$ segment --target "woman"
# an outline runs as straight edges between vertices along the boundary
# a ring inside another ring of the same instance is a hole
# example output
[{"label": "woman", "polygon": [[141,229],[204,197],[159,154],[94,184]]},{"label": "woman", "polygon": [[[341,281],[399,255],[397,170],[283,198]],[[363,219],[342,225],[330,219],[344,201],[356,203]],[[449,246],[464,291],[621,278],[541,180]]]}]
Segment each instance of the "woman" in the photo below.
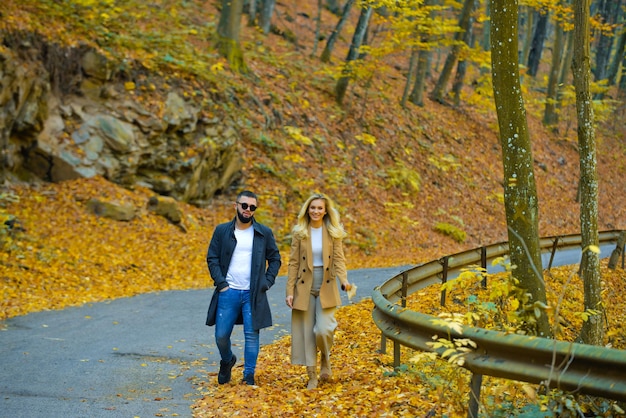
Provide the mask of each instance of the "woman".
[{"label": "woman", "polygon": [[292,310],[292,343],[291,358],[292,364],[306,365],[308,378],[307,389],[315,389],[318,383],[317,370],[317,350],[321,352],[320,373],[319,380],[328,380],[331,376],[330,351],[333,344],[334,333],[337,323],[334,314],[341,302],[336,280],[340,281],[342,289],[347,291],[352,288],[348,281],[342,240],[347,235],[340,222],[339,214],[332,200],[323,194],[314,194],[306,200],[299,212],[296,225],[293,229],[286,292],[286,303]]}]

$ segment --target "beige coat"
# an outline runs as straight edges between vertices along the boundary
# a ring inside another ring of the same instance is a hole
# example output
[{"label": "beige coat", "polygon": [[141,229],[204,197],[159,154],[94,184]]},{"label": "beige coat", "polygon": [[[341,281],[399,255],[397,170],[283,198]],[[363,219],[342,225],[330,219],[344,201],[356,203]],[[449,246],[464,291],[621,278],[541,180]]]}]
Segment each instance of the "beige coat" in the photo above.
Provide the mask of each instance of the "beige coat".
[{"label": "beige coat", "polygon": [[[309,304],[309,297],[313,282],[313,261],[312,248],[309,229],[309,237],[302,239],[293,238],[288,266],[288,274],[286,290],[286,296],[293,296],[293,309],[307,311]],[[340,307],[341,301],[336,281],[337,278],[342,283],[348,283],[342,239],[332,239],[324,223],[322,237],[323,263],[324,274],[319,296],[322,308]]]}]

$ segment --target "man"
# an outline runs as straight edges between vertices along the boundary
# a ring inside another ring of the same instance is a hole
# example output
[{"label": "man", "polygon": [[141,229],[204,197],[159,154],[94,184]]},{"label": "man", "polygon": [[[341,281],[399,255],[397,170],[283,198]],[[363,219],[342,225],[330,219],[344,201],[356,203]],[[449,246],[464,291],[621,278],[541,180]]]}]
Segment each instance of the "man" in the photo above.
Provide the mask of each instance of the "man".
[{"label": "man", "polygon": [[209,326],[215,325],[215,339],[221,358],[218,379],[219,384],[228,383],[231,379],[231,371],[237,360],[231,349],[231,335],[235,324],[243,324],[245,336],[243,382],[249,385],[255,385],[254,376],[260,346],[259,333],[261,329],[272,325],[271,311],[266,293],[274,284],[281,265],[281,258],[272,231],[266,226],[255,221],[254,214],[258,206],[256,193],[249,191],[239,193],[234,204],[236,215],[232,221],[218,225],[215,229],[208,249],[207,260],[209,270],[215,286],[206,322]]}]

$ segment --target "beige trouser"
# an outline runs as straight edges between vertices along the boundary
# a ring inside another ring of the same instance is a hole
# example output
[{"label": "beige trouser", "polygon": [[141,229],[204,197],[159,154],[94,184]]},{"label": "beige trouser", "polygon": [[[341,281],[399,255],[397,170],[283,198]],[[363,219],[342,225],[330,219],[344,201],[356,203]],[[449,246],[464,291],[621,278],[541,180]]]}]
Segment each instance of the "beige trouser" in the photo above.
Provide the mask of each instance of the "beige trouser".
[{"label": "beige trouser", "polygon": [[322,309],[319,297],[310,295],[308,311],[292,310],[292,335],[291,356],[292,364],[298,365],[317,366],[317,351],[319,350],[323,358],[329,363],[330,351],[332,347],[334,338],[334,332],[337,326],[337,322],[334,315],[337,307]]}]

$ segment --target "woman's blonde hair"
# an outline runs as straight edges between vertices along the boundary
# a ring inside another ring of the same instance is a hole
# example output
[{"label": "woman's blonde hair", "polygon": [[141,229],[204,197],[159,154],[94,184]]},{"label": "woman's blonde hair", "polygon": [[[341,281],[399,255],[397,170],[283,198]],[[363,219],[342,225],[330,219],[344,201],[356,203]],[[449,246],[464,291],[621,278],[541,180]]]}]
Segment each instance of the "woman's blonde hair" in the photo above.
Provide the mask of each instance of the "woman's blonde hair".
[{"label": "woman's blonde hair", "polygon": [[326,213],[324,216],[323,221],[332,238],[341,239],[347,235],[341,222],[339,213],[335,206],[334,202],[327,196],[321,193],[317,193],[312,195],[305,201],[300,210],[297,218],[297,222],[292,231],[294,236],[300,239],[308,237],[308,231],[311,220],[308,212],[311,201],[319,199],[324,200],[326,209]]}]

